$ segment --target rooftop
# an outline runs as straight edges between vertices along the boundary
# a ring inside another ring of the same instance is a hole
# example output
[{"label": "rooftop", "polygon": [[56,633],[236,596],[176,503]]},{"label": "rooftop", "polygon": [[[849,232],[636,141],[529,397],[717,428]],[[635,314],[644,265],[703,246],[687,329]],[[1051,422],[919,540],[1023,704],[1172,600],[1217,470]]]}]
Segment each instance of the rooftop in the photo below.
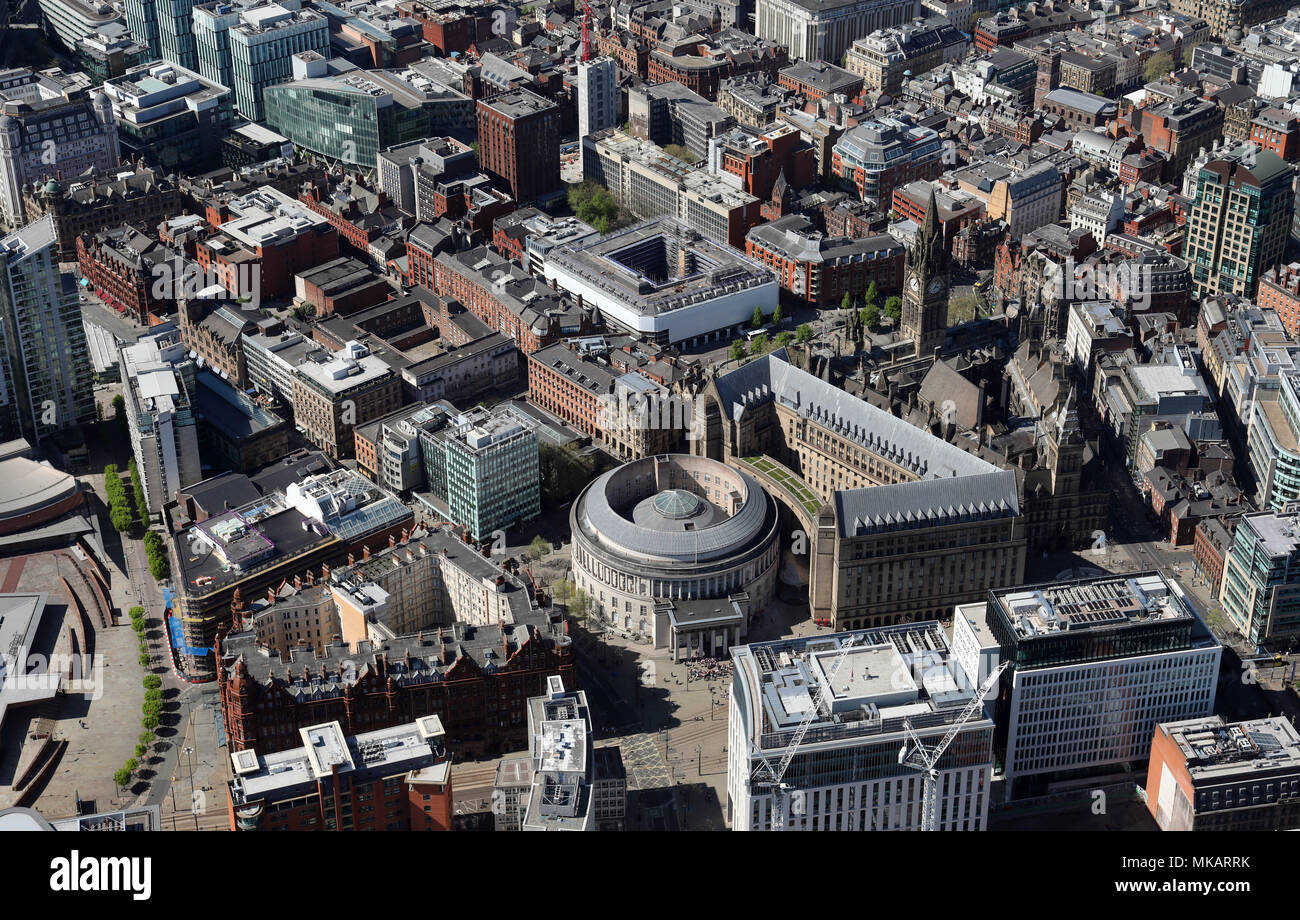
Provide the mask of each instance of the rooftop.
[{"label": "rooftop", "polygon": [[1231,723],[1216,715],[1210,717],[1161,724],[1159,728],[1176,744],[1186,760],[1186,765],[1194,783],[1219,781],[1242,775],[1253,775],[1259,769],[1300,769],[1300,734],[1286,718],[1274,717]]},{"label": "rooftop", "polygon": [[614,295],[640,315],[658,315],[773,281],[771,271],[730,247],[715,242],[675,217],[659,217],[590,242],[556,249],[548,258],[548,270],[571,275]]},{"label": "rooftop", "polygon": [[1140,623],[1180,620],[1195,620],[1195,614],[1183,596],[1159,572],[1131,575],[1111,575],[1070,582],[1044,584],[991,593],[1020,638],[1033,638],[1059,633],[1103,630]]}]

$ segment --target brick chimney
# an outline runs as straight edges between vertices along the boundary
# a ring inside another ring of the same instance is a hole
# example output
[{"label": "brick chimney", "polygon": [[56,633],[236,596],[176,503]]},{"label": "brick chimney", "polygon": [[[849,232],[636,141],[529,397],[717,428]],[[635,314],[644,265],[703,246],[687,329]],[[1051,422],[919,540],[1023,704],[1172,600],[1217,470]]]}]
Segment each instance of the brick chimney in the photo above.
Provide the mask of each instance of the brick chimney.
[{"label": "brick chimney", "polygon": [[371,554],[368,544],[363,547],[363,560],[368,560]]}]

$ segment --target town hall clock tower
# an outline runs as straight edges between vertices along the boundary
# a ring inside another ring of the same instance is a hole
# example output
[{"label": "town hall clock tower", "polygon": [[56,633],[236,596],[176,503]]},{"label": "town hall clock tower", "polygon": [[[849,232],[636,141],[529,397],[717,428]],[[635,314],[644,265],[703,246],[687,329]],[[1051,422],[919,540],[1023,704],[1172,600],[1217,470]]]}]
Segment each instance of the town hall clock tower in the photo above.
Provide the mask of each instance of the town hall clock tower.
[{"label": "town hall clock tower", "polygon": [[938,215],[934,192],[931,187],[925,218],[914,242],[906,254],[901,317],[901,332],[903,339],[912,339],[917,357],[930,354],[945,343],[949,302],[950,261]]}]

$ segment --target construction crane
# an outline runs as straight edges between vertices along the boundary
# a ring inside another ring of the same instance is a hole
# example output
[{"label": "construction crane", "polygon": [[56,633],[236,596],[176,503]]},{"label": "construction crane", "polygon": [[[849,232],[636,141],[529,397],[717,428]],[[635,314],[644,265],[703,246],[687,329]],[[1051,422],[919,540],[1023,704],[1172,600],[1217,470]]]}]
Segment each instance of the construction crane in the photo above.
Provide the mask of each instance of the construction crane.
[{"label": "construction crane", "polygon": [[997,666],[980,687],[971,701],[951,725],[949,729],[937,745],[929,747],[924,744],[913,728],[910,718],[904,720],[903,726],[910,744],[905,742],[898,755],[899,763],[920,771],[924,777],[921,831],[937,831],[939,819],[938,794],[939,789],[937,763],[960,731],[977,711],[982,711],[985,696],[997,681],[1010,662],[1004,661]]},{"label": "construction crane", "polygon": [[590,28],[591,8],[588,0],[583,0],[584,11],[582,24],[581,41],[581,61],[586,62],[590,60]]},{"label": "construction crane", "polygon": [[[772,830],[785,830],[786,795],[790,788],[784,781],[784,776],[813,721],[818,717],[821,702],[820,683],[814,682],[810,695],[810,705],[789,744],[785,749],[778,764],[774,766],[768,758],[762,757],[751,779],[751,786],[766,786],[772,790]],[[826,685],[831,686],[850,650],[858,645],[858,637],[850,637],[841,645],[828,673]]]}]

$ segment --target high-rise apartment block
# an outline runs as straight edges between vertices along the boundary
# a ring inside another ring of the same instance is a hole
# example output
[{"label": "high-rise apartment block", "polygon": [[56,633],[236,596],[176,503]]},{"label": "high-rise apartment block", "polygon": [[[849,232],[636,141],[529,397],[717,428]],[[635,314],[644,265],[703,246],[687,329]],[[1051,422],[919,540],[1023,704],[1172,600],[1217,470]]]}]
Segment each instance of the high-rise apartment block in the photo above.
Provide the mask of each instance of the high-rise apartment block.
[{"label": "high-rise apartment block", "polygon": [[526,89],[521,89],[479,100],[477,112],[480,166],[493,178],[504,183],[516,201],[525,204],[561,189],[559,148],[560,144],[561,112],[556,104]]},{"label": "high-rise apartment block", "polygon": [[596,131],[617,125],[617,63],[611,58],[601,58],[579,63],[577,92],[579,127],[579,138]]},{"label": "high-rise apartment block", "polygon": [[159,514],[165,504],[175,499],[180,488],[203,480],[197,432],[195,364],[190,360],[178,330],[172,328],[121,348],[120,363],[127,422],[131,443],[150,512]]},{"label": "high-rise apartment block", "polygon": [[33,444],[53,433],[91,423],[95,417],[91,363],[77,293],[71,277],[61,275],[57,262],[58,242],[53,219],[47,215],[0,240],[0,365],[0,427],[6,439],[23,437]]}]

